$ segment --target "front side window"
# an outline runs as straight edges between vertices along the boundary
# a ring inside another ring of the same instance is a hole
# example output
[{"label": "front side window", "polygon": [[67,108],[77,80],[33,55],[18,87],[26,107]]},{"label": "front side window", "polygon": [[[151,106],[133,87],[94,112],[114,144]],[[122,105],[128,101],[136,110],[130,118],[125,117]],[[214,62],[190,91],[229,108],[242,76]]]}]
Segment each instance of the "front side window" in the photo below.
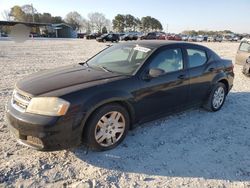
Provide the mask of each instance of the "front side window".
[{"label": "front side window", "polygon": [[189,65],[190,68],[197,67],[201,66],[207,62],[207,59],[206,52],[202,50],[194,49],[187,49],[187,50]]},{"label": "front side window", "polygon": [[249,52],[250,48],[250,44],[245,42],[244,42],[242,43],[241,44],[239,49],[240,51]]},{"label": "front side window", "polygon": [[146,47],[130,44],[126,44],[128,45],[115,45],[111,47],[108,48],[94,57],[88,61],[87,62],[88,65],[93,68],[122,74],[126,74],[130,75],[134,73],[142,64],[149,56],[152,52],[152,49]]},{"label": "front side window", "polygon": [[181,49],[166,49],[157,54],[155,58],[152,61],[150,65],[150,68],[158,68],[164,70],[166,73],[178,71],[183,69],[183,60],[182,53]]}]

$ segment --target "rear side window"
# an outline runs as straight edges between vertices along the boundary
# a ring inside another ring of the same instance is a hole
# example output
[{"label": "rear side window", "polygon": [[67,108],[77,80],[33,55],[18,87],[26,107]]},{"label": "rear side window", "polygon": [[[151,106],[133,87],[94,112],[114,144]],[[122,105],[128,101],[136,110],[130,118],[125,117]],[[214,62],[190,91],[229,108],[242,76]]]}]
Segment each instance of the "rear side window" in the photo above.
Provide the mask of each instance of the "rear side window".
[{"label": "rear side window", "polygon": [[191,68],[200,66],[206,63],[207,61],[207,59],[206,52],[202,50],[194,49],[187,49],[188,58],[189,62],[189,67]]},{"label": "rear side window", "polygon": [[241,43],[239,50],[241,51],[248,52],[250,49],[250,44],[245,42]]}]

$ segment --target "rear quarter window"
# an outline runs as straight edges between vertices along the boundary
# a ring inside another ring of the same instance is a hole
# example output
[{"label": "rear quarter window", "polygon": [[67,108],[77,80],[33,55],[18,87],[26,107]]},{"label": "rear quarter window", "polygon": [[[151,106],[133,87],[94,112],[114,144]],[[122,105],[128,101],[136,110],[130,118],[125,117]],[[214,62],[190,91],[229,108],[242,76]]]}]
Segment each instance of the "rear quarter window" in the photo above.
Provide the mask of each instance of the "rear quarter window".
[{"label": "rear quarter window", "polygon": [[239,50],[245,52],[249,52],[250,48],[250,44],[246,42],[245,42],[241,43],[241,44],[239,48]]},{"label": "rear quarter window", "polygon": [[189,68],[197,67],[201,66],[207,62],[207,56],[205,51],[197,49],[187,49],[188,60],[189,64]]}]

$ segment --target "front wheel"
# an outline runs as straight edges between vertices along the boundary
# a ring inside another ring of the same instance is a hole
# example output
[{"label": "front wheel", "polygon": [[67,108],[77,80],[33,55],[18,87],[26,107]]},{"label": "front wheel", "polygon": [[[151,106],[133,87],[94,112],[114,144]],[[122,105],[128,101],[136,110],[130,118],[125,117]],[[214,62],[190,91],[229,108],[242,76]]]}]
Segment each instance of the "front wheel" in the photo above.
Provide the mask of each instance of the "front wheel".
[{"label": "front wheel", "polygon": [[106,150],[112,149],[113,148],[120,144],[125,137],[127,133],[129,125],[129,115],[126,109],[121,106],[117,104],[110,104],[104,106],[100,108],[93,114],[88,122],[86,130],[84,132],[84,141],[85,139],[87,145],[93,149],[101,151]]},{"label": "front wheel", "polygon": [[221,109],[225,101],[227,93],[227,90],[225,84],[219,82],[219,83],[216,84],[212,90],[206,103],[204,106],[204,108],[210,111],[214,111],[213,112],[217,111]]}]

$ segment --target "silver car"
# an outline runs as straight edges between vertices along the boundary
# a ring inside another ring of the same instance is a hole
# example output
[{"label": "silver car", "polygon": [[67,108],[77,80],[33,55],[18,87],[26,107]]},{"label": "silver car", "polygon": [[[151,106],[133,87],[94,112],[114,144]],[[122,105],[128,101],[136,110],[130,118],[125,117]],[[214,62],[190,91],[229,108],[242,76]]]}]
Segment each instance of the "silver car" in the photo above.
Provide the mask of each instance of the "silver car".
[{"label": "silver car", "polygon": [[243,73],[247,75],[250,75],[250,39],[244,39],[246,40],[242,40],[242,42],[241,42],[236,55],[236,64],[243,65]]},{"label": "silver car", "polygon": [[250,54],[250,39],[244,39],[246,40],[242,40],[242,42],[241,42],[237,52],[236,59],[236,64],[243,65],[244,65],[247,59],[249,58]]}]

